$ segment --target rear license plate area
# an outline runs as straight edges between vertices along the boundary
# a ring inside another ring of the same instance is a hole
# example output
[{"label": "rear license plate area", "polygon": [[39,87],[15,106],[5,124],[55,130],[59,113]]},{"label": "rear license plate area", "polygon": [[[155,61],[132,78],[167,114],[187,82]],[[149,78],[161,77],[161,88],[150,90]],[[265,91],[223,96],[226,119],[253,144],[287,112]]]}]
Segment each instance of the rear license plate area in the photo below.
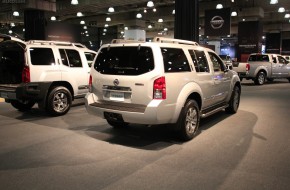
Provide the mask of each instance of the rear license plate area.
[{"label": "rear license plate area", "polygon": [[119,101],[124,101],[124,92],[110,92],[110,100]]}]

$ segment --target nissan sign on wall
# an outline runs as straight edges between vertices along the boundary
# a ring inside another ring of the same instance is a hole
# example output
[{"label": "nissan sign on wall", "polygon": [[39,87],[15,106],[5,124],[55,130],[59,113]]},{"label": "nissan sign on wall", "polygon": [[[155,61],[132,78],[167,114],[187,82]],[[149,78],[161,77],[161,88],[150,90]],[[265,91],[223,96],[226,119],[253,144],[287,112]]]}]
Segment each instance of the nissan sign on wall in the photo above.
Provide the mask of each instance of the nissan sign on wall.
[{"label": "nissan sign on wall", "polygon": [[231,18],[230,13],[230,8],[224,8],[226,9],[210,10],[206,10],[205,13],[205,35],[208,36],[223,36],[230,35]]}]

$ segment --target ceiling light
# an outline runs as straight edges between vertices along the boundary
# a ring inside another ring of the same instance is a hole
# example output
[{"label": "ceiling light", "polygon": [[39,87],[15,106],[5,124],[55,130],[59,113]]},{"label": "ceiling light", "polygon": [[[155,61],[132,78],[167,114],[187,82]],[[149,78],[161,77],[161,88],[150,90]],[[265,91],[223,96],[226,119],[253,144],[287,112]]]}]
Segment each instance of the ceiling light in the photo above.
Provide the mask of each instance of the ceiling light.
[{"label": "ceiling light", "polygon": [[136,18],[142,18],[142,14],[140,13],[139,12],[136,16]]},{"label": "ceiling light", "polygon": [[290,18],[290,14],[287,13],[287,15],[286,13],[284,17],[286,18]]},{"label": "ceiling light", "polygon": [[77,5],[78,4],[78,0],[72,0],[71,3],[73,5]]},{"label": "ceiling light", "polygon": [[108,12],[112,12],[110,13],[115,12],[114,8],[113,7],[109,7]]},{"label": "ceiling light", "polygon": [[107,16],[106,21],[110,22],[108,21],[111,21],[111,19],[112,18],[108,17]]},{"label": "ceiling light", "polygon": [[128,27],[124,27],[125,30],[128,30]]},{"label": "ceiling light", "polygon": [[55,16],[51,16],[51,21],[55,21],[56,19],[56,17]]},{"label": "ceiling light", "polygon": [[147,13],[147,11],[148,10],[144,9],[144,13]]},{"label": "ceiling light", "polygon": [[279,13],[281,13],[285,12],[285,8],[284,7],[280,7],[278,10]]},{"label": "ceiling light", "polygon": [[107,29],[103,29],[103,32],[107,32]]},{"label": "ceiling light", "polygon": [[234,10],[231,14],[231,16],[237,16],[237,12],[235,11]]},{"label": "ceiling light", "polygon": [[152,25],[148,25],[148,28],[151,29],[152,27]]},{"label": "ceiling light", "polygon": [[153,12],[156,12],[158,10],[155,8],[154,7]]},{"label": "ceiling light", "polygon": [[164,28],[164,31],[168,31],[168,28]]},{"label": "ceiling light", "polygon": [[163,22],[163,19],[158,19],[158,22]]},{"label": "ceiling light", "polygon": [[87,29],[87,26],[84,26],[83,29]]},{"label": "ceiling light", "polygon": [[175,14],[175,8],[172,12],[172,14]]},{"label": "ceiling light", "polygon": [[278,2],[278,0],[271,0],[270,3],[271,4],[277,4]]},{"label": "ceiling light", "polygon": [[11,23],[10,26],[13,27],[15,26],[15,23]]},{"label": "ceiling light", "polygon": [[23,32],[25,32],[25,28],[23,28]]},{"label": "ceiling light", "polygon": [[14,11],[13,14],[13,16],[19,16],[19,12],[18,11]]},{"label": "ceiling light", "polygon": [[80,24],[85,24],[85,21],[81,20],[83,21],[80,21]]},{"label": "ceiling light", "polygon": [[104,27],[108,27],[110,25],[106,24],[105,23]]},{"label": "ceiling light", "polygon": [[216,9],[222,9],[223,7],[223,5],[221,4],[217,4],[216,7]]},{"label": "ceiling light", "polygon": [[247,19],[242,19],[242,21],[245,21]]},{"label": "ceiling light", "polygon": [[153,1],[148,1],[147,3],[147,7],[154,7],[154,5]]},{"label": "ceiling light", "polygon": [[12,34],[12,30],[9,30],[9,34]]},{"label": "ceiling light", "polygon": [[231,2],[234,2],[234,0],[231,0]]},{"label": "ceiling light", "polygon": [[78,12],[77,15],[79,17],[80,17],[84,15],[80,12]]}]

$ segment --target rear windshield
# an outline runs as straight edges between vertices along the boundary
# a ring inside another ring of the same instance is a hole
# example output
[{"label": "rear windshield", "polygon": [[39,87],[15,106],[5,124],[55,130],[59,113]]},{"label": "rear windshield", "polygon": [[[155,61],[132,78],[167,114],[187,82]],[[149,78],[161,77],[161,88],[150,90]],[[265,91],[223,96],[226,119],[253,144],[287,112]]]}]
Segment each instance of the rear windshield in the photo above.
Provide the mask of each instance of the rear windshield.
[{"label": "rear windshield", "polygon": [[260,55],[250,55],[249,59],[247,60],[250,61],[258,61],[261,62],[259,61],[264,62],[269,62],[269,56],[268,55],[264,55],[258,54]]},{"label": "rear windshield", "polygon": [[103,74],[124,75],[138,75],[146,73],[154,69],[154,63],[152,49],[148,47],[134,46],[132,47],[114,47],[102,48],[99,53],[95,62],[94,65],[95,70]]}]

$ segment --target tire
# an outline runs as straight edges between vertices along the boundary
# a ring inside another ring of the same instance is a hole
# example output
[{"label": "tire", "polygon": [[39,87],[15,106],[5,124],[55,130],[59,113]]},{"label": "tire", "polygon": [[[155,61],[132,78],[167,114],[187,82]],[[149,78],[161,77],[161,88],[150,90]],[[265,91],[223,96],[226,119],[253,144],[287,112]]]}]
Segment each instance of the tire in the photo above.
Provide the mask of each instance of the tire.
[{"label": "tire", "polygon": [[239,107],[240,99],[241,91],[239,87],[237,86],[235,86],[232,92],[231,98],[229,102],[229,106],[226,108],[225,109],[226,113],[232,114],[236,113]]},{"label": "tire", "polygon": [[72,96],[70,92],[66,87],[60,86],[55,86],[50,92],[47,101],[47,105],[46,110],[50,115],[55,116],[60,116],[66,114],[69,110],[71,106],[72,102]]},{"label": "tire", "polygon": [[254,81],[255,84],[258,85],[263,85],[265,81],[266,76],[264,72],[262,71],[258,72],[258,73]]},{"label": "tire", "polygon": [[121,128],[126,127],[130,124],[129,123],[118,121],[109,120],[107,119],[108,124],[112,126],[114,128]]},{"label": "tire", "polygon": [[200,116],[200,110],[198,105],[196,101],[194,100],[189,100],[191,99],[187,100],[183,108],[182,109],[177,122],[175,125],[179,133],[181,140],[187,141],[192,139],[196,134],[198,130],[199,126]]},{"label": "tire", "polygon": [[27,111],[31,109],[35,104],[35,102],[30,100],[24,101],[25,102],[20,102],[16,100],[12,100],[11,103],[12,106],[20,111]]}]

